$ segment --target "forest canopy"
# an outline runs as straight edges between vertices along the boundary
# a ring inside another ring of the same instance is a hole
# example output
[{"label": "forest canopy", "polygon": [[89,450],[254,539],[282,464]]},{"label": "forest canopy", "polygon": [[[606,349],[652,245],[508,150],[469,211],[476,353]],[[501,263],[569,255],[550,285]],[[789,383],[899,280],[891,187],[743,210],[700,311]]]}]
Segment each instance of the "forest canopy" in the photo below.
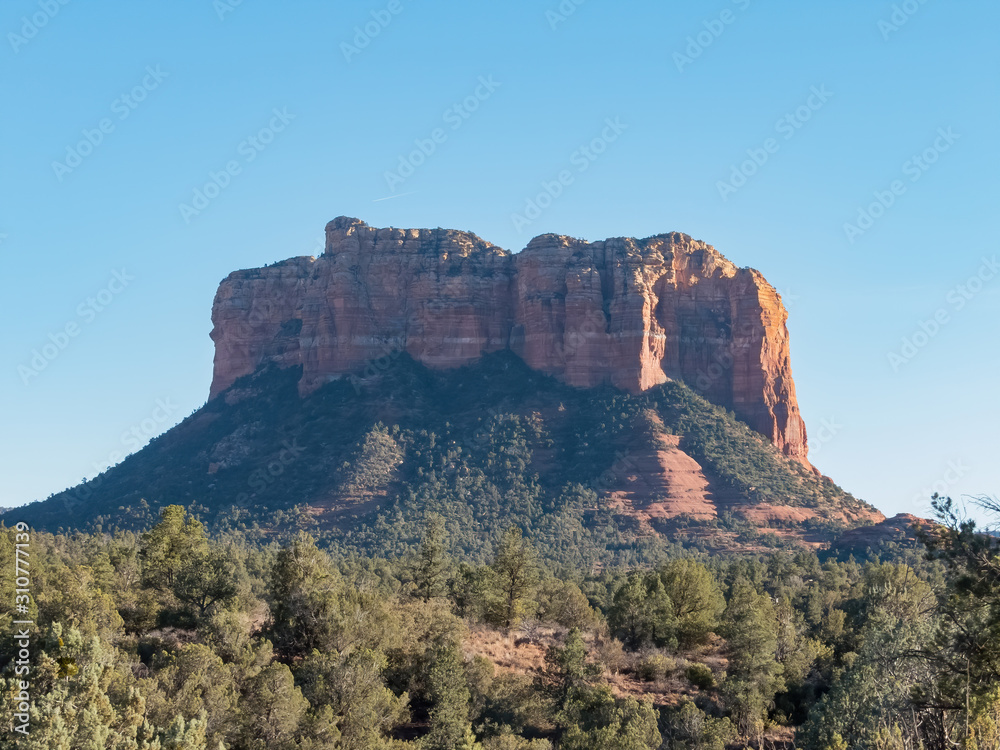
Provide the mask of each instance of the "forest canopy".
[{"label": "forest canopy", "polygon": [[[233,530],[211,533],[191,509],[167,505],[145,530],[108,533],[30,533],[31,596],[25,612],[16,612],[14,577],[0,579],[0,617],[5,632],[15,632],[14,621],[32,621],[28,670],[17,674],[18,645],[5,638],[0,655],[3,697],[9,724],[0,746],[26,748],[105,748],[113,750],[343,748],[480,748],[492,750],[793,747],[806,750],[996,748],[1000,742],[1000,563],[996,537],[981,532],[949,499],[935,499],[941,523],[923,531],[923,549],[885,549],[864,559],[807,551],[711,556],[679,550],[654,567],[567,571],[549,564],[529,532],[510,525],[480,561],[455,548],[441,517],[430,514],[417,547],[395,557],[364,557],[320,544],[305,531],[279,538]],[[18,528],[0,532],[2,569],[14,570]],[[29,732],[14,731],[23,680],[30,686]]]}]

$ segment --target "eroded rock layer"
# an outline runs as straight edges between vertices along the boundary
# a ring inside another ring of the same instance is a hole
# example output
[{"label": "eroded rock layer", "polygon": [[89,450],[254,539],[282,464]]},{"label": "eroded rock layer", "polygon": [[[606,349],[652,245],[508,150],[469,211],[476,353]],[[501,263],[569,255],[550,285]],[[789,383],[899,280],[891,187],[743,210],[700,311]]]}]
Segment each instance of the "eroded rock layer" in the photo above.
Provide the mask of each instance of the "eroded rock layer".
[{"label": "eroded rock layer", "polygon": [[263,268],[233,272],[220,285],[212,311],[216,352],[211,397],[268,362],[304,368],[299,388],[304,395],[337,376],[377,371],[379,360],[401,350],[431,368],[449,368],[471,363],[484,353],[509,348],[530,366],[574,386],[590,387],[605,383],[636,393],[673,378],[683,380],[711,401],[730,409],[792,458],[807,462],[806,431],[797,406],[790,364],[786,312],[777,293],[756,270],[736,267],[711,246],[676,232],[643,239],[615,238],[593,243],[558,235],[540,235],[514,255],[471,234],[457,230],[373,228],[359,220],[341,217],[327,224],[325,253],[319,258],[297,257]]}]

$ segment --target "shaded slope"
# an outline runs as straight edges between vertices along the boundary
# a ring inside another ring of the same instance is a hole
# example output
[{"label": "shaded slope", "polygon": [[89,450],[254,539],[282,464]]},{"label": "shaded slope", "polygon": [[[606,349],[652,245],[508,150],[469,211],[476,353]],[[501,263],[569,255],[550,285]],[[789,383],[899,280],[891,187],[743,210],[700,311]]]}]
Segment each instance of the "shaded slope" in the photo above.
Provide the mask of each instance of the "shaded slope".
[{"label": "shaded slope", "polygon": [[[531,531],[551,556],[574,566],[643,557],[679,540],[711,539],[713,527],[771,506],[797,509],[791,525],[805,521],[851,526],[882,519],[876,511],[789,458],[731,414],[707,402],[681,383],[669,382],[637,395],[610,388],[576,389],[530,369],[514,355],[501,351],[460,370],[431,371],[402,354],[387,357],[377,375],[364,380],[342,377],[302,399],[298,394],[298,368],[264,370],[246,377],[150,445],[90,482],[15,512],[37,528],[136,526],[165,504],[194,505],[205,521],[216,526],[258,523],[271,530],[310,527],[332,544],[366,552],[401,552],[415,544],[429,510],[445,516],[455,545],[475,558],[512,521]],[[694,538],[681,530],[698,520],[707,525]],[[768,526],[767,513],[753,523]]]}]

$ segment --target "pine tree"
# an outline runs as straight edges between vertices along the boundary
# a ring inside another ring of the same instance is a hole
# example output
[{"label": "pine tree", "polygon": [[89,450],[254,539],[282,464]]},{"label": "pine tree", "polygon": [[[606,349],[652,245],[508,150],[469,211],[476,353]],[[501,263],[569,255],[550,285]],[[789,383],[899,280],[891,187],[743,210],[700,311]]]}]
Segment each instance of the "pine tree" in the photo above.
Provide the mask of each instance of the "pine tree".
[{"label": "pine tree", "polygon": [[185,721],[183,717],[177,716],[160,738],[160,747],[164,750],[207,750],[206,737],[206,721],[203,717]]},{"label": "pine tree", "polygon": [[358,649],[346,654],[336,654],[313,652],[296,672],[296,679],[302,685],[303,693],[313,706],[329,706],[340,734],[338,747],[344,750],[366,750],[378,746],[395,726],[407,720],[407,694],[398,697],[386,686],[384,676],[388,663],[384,653],[367,649]]},{"label": "pine tree", "polygon": [[271,573],[270,589],[273,622],[271,633],[276,647],[292,655],[305,655],[314,649],[327,650],[331,647],[330,629],[335,626],[337,597],[343,584],[339,573],[333,568],[327,555],[317,547],[314,539],[308,534],[302,533],[277,553]]},{"label": "pine tree", "polygon": [[555,679],[557,687],[557,696],[562,706],[574,688],[579,688],[592,682],[601,674],[602,668],[599,664],[587,664],[587,650],[579,628],[572,628],[567,635],[563,647],[553,646],[548,649],[546,658],[549,668]]},{"label": "pine tree", "polygon": [[504,534],[497,547],[491,567],[497,578],[499,597],[495,619],[498,624],[507,629],[516,625],[527,613],[533,605],[532,599],[539,579],[537,554],[530,542],[524,538],[521,529],[517,527],[510,527]]},{"label": "pine tree", "polygon": [[206,552],[194,556],[179,568],[174,580],[173,591],[179,601],[195,609],[200,617],[204,617],[209,608],[217,604],[223,605],[235,599],[246,584],[246,573],[244,565],[237,555],[228,550],[216,546]]},{"label": "pine tree", "polygon": [[655,574],[632,573],[616,591],[608,615],[609,624],[614,632],[629,649],[636,650],[646,645],[669,646],[676,645],[677,622],[672,603],[659,576]]},{"label": "pine tree", "polygon": [[446,550],[445,529],[444,520],[437,514],[431,516],[426,526],[424,536],[419,555],[416,579],[418,590],[424,601],[428,601],[432,598],[443,595],[446,591],[447,573],[449,566],[449,562]]},{"label": "pine tree", "polygon": [[430,712],[431,728],[424,740],[426,750],[472,750],[477,747],[469,718],[470,692],[465,678],[464,667],[457,644],[448,644],[438,648],[428,675],[429,696],[433,705]]},{"label": "pine tree", "polygon": [[296,738],[300,735],[300,725],[306,717],[309,704],[295,684],[290,670],[286,665],[275,662],[264,668],[248,685],[243,703],[247,723],[244,733],[244,746],[251,750],[282,750],[297,746]]},{"label": "pine tree", "polygon": [[725,690],[738,729],[742,737],[759,739],[763,730],[764,722],[776,692],[783,686],[780,679],[781,667],[776,659],[778,644],[777,623],[773,604],[768,596],[760,594],[749,581],[741,577],[734,583],[730,599],[723,617],[725,624],[723,634],[727,642],[729,657],[729,667]]},{"label": "pine tree", "polygon": [[164,591],[171,591],[178,572],[194,558],[207,553],[207,538],[204,527],[196,518],[187,515],[183,507],[178,505],[169,505],[161,511],[160,522],[142,536],[141,556],[143,563],[143,584]]},{"label": "pine tree", "polygon": [[659,574],[667,594],[671,600],[678,623],[678,637],[682,644],[688,647],[704,643],[712,631],[717,627],[719,618],[725,607],[725,601],[711,572],[702,563],[686,558],[673,561],[661,568]]}]

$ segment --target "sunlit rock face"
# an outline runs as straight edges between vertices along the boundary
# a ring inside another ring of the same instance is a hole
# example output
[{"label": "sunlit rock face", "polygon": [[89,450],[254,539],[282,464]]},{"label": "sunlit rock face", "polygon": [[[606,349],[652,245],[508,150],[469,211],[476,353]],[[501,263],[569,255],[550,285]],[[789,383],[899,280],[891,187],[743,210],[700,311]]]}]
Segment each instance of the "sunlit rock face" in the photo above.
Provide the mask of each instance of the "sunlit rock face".
[{"label": "sunlit rock face", "polygon": [[212,310],[216,350],[212,398],[265,363],[303,367],[299,390],[305,395],[336,376],[377,370],[372,363],[401,350],[430,368],[452,368],[473,362],[484,353],[509,348],[530,366],[580,388],[607,383],[634,393],[671,379],[681,379],[712,402],[729,408],[789,456],[807,462],[806,430],[797,405],[790,364],[786,311],[775,289],[756,270],[736,267],[711,246],[676,232],[643,239],[617,238],[591,243],[559,235],[540,235],[515,255],[467,232],[442,229],[372,228],[360,220],[341,217],[327,224],[325,252],[319,258],[297,257],[267,267],[234,272],[221,283]]}]

